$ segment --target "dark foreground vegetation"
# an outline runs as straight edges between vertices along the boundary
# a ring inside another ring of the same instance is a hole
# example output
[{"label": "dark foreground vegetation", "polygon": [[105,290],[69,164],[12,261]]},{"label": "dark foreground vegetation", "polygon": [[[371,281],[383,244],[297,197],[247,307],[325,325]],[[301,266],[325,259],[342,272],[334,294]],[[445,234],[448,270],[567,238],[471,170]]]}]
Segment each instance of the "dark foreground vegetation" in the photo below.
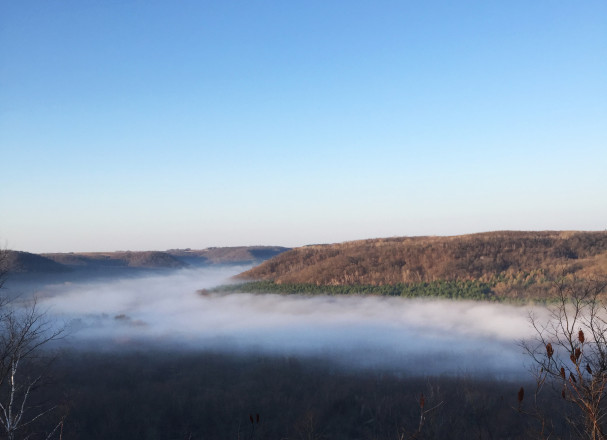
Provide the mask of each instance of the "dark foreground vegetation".
[{"label": "dark foreground vegetation", "polygon": [[[63,439],[277,439],[509,439],[538,438],[537,431],[541,426],[537,419],[525,414],[533,385],[528,383],[503,381],[490,377],[424,377],[422,364],[416,373],[345,370],[325,361],[307,360],[285,357],[242,356],[207,353],[161,352],[152,351],[131,353],[65,353],[54,364],[55,382],[44,392],[56,401],[58,389],[69,411],[62,432]],[[546,395],[546,413],[554,415],[553,433],[569,437],[569,425],[559,422],[562,401]],[[517,394],[523,384],[528,394],[519,413]],[[420,399],[423,392],[426,415],[420,433]]]}]

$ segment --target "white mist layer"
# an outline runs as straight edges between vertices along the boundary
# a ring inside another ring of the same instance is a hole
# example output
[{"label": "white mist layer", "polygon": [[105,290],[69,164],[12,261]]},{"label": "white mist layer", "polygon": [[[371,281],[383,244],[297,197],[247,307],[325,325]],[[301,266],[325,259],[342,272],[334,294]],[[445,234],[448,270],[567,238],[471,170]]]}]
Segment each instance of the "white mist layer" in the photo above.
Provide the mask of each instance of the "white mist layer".
[{"label": "white mist layer", "polygon": [[[55,317],[72,322],[71,340],[90,348],[104,344],[125,347],[142,343],[153,343],[190,349],[208,349],[231,352],[324,357],[352,366],[397,369],[424,374],[453,374],[485,372],[496,375],[524,374],[524,356],[518,342],[533,335],[528,320],[529,308],[469,301],[423,300],[367,296],[319,296],[231,294],[202,296],[195,291],[225,283],[228,277],[246,268],[232,267],[189,269],[147,277],[46,286],[39,293],[42,305]],[[534,313],[541,315],[545,311],[536,309]]]}]

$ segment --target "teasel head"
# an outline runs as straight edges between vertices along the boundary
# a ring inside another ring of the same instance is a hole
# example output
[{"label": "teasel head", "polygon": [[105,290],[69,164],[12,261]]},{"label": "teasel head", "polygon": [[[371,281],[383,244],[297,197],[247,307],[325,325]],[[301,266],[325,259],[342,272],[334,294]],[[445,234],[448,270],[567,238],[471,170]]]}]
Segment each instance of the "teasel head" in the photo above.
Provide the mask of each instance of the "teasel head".
[{"label": "teasel head", "polygon": [[583,331],[580,329],[578,333],[578,336],[579,342],[583,344],[585,340],[585,337]]},{"label": "teasel head", "polygon": [[579,360],[579,359],[581,355],[581,350],[580,348],[576,348],[575,351],[575,357],[576,361]]},{"label": "teasel head", "polygon": [[546,343],[546,352],[549,359],[552,358],[553,354],[554,354],[554,350],[551,344],[552,343],[548,343],[547,345]]},{"label": "teasel head", "polygon": [[570,375],[569,378],[570,382],[574,383],[578,383],[577,382],[573,374],[570,371]]},{"label": "teasel head", "polygon": [[561,367],[560,371],[560,375],[564,380],[566,376],[565,375],[565,371],[564,367]]},{"label": "teasel head", "polygon": [[576,364],[576,359],[574,354],[573,352],[570,356],[570,361],[571,359],[572,363]]}]

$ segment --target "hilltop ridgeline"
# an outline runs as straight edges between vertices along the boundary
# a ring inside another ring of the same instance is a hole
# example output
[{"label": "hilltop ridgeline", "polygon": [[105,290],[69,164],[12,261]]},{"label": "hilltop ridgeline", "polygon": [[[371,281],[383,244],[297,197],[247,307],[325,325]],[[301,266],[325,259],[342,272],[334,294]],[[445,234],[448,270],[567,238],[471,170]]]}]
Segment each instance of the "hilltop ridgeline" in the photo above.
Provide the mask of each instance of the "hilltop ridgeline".
[{"label": "hilltop ridgeline", "polygon": [[58,273],[76,270],[84,270],[105,271],[113,269],[176,269],[191,266],[198,266],[212,264],[242,264],[259,262],[289,249],[273,246],[243,246],[241,247],[218,247],[199,250],[185,249],[173,249],[166,251],[133,251],[66,253],[57,253],[37,254],[19,251],[7,250],[3,262],[5,271],[15,273]]},{"label": "hilltop ridgeline", "polygon": [[428,283],[443,281],[473,281],[490,282],[499,289],[499,283],[503,284],[503,290],[534,284],[538,286],[557,273],[574,273],[580,276],[588,276],[592,274],[607,274],[607,231],[595,232],[580,232],[558,231],[532,232],[502,231],[448,237],[408,237],[373,239],[325,245],[315,245],[296,248],[281,254],[236,277],[243,280],[270,281],[276,284],[302,284],[322,286],[366,285],[371,286]]}]

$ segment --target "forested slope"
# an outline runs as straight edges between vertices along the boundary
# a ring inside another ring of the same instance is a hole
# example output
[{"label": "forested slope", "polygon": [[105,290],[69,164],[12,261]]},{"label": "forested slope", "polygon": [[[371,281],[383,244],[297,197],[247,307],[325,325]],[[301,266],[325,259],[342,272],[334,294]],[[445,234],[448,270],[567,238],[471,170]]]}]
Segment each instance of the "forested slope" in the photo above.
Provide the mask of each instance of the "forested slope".
[{"label": "forested slope", "polygon": [[471,280],[490,283],[498,293],[506,294],[521,289],[542,289],[548,280],[559,274],[572,273],[584,277],[596,274],[607,274],[607,232],[547,231],[539,232],[501,231],[449,237],[408,237],[373,239],[326,245],[315,245],[296,248],[275,257],[250,270],[239,275],[239,279],[271,281],[277,284],[310,284],[320,286],[363,285],[377,286],[386,285],[427,283],[442,281],[467,281]]}]

